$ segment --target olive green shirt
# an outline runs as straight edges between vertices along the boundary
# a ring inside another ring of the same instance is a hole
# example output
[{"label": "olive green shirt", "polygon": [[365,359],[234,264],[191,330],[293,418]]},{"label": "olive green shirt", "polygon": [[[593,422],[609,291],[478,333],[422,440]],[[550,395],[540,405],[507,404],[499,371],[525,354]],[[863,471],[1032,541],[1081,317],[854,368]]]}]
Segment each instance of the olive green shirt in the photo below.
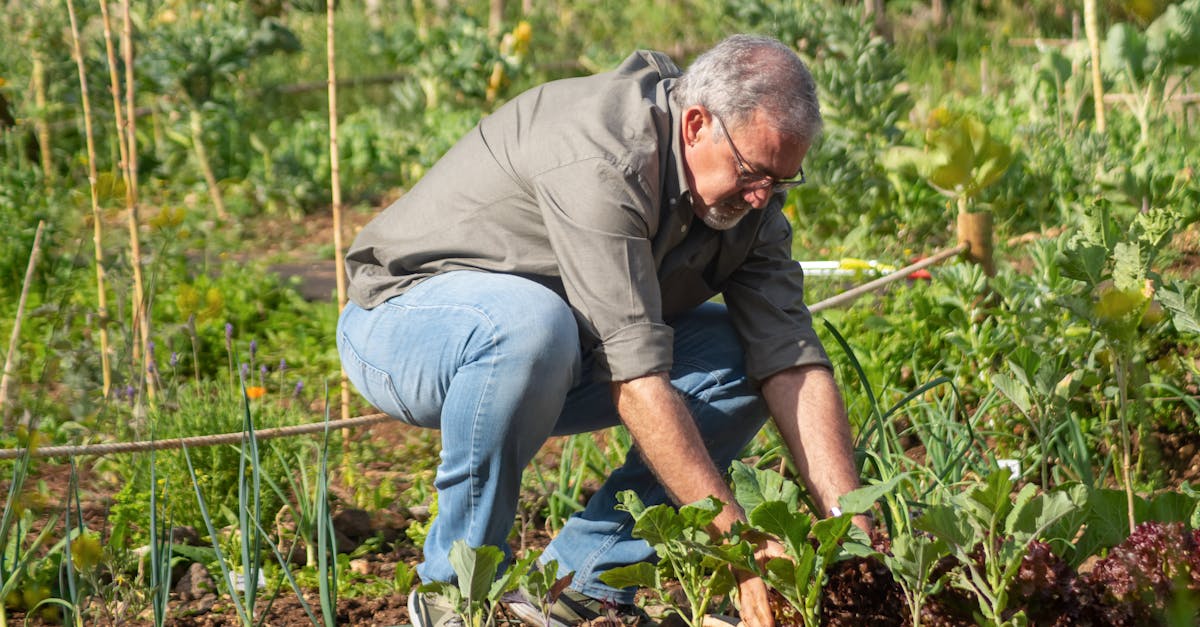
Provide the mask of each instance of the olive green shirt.
[{"label": "olive green shirt", "polygon": [[458,142],[413,188],[364,227],[346,255],[350,298],[359,306],[372,309],[429,276],[459,270],[506,273],[529,278],[554,290],[568,303],[577,318],[583,349],[593,351],[599,379],[621,381],[671,369],[673,340],[670,318],[722,294],[745,350],[747,372],[757,381],[791,366],[829,363],[803,301],[803,273],[791,256],[792,228],[781,212],[782,195],[774,196],[763,211],[752,211],[729,231],[714,231],[694,216],[681,157],[680,117],[669,95],[680,70],[662,53],[637,52],[612,72],[550,82],[520,95],[483,120]]}]

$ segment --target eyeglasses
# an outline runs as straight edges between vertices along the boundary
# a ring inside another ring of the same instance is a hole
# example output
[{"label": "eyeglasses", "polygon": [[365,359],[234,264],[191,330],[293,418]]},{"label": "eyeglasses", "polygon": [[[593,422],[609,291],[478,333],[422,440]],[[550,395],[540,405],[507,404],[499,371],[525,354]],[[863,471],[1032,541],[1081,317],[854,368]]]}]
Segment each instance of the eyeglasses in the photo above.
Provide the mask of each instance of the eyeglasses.
[{"label": "eyeglasses", "polygon": [[737,184],[739,188],[755,190],[770,189],[771,194],[792,189],[806,183],[806,178],[802,166],[796,179],[776,180],[772,176],[755,173],[745,162],[732,140],[722,119],[714,112],[710,111],[716,119],[736,161],[738,172]]}]

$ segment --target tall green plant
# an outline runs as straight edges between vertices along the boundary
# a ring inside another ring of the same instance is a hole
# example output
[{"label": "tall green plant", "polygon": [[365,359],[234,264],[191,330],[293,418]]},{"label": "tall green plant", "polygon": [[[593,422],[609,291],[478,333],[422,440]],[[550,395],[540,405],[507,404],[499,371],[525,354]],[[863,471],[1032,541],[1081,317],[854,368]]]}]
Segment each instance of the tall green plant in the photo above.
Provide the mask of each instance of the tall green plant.
[{"label": "tall green plant", "polygon": [[1062,236],[1060,263],[1062,274],[1081,283],[1087,297],[1064,295],[1057,301],[1099,331],[1106,343],[1106,355],[1116,381],[1115,402],[1110,406],[1119,430],[1121,458],[1120,472],[1127,496],[1130,528],[1135,527],[1133,460],[1134,430],[1142,431],[1144,426],[1141,420],[1142,404],[1134,400],[1146,376],[1145,350],[1142,326],[1154,298],[1157,275],[1154,271],[1154,263],[1158,254],[1178,226],[1179,214],[1171,209],[1156,209],[1137,215],[1127,229],[1120,224],[1106,203],[1100,203],[1086,215],[1079,233]]}]

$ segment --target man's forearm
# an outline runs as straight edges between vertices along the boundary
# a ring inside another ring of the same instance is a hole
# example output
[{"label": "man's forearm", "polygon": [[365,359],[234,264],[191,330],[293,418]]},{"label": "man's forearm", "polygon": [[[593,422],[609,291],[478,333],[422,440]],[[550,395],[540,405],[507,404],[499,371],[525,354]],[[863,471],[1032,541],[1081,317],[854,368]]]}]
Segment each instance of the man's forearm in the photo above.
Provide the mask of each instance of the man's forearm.
[{"label": "man's forearm", "polygon": [[859,487],[859,474],[853,459],[853,445],[842,399],[832,375],[827,368],[817,366],[790,368],[766,379],[763,388],[764,397],[778,428],[809,491],[823,515],[828,515],[837,504],[838,497]]},{"label": "man's forearm", "polygon": [[619,414],[630,432],[642,458],[678,505],[688,504],[714,495],[726,505],[713,524],[717,532],[727,532],[735,520],[744,520],[744,515],[724,479],[711,460],[689,410],[665,374],[653,374],[633,380],[613,383],[613,397]]}]

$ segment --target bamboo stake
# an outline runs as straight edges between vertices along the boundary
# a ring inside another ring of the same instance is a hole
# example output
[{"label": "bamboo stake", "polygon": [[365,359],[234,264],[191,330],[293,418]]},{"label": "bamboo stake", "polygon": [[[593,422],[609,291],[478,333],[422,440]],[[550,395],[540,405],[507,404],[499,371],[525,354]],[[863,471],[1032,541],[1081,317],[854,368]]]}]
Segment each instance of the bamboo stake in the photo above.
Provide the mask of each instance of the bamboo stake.
[{"label": "bamboo stake", "polygon": [[[333,2],[328,2],[326,14],[327,38],[328,106],[329,110],[332,206],[336,284],[339,313],[344,307],[347,299],[345,270],[343,251],[342,202],[340,180],[340,161],[338,141],[337,90],[336,79],[335,26]],[[350,416],[350,385],[343,367],[340,377],[341,418],[347,420]]]},{"label": "bamboo stake", "polygon": [[128,166],[129,162],[124,114],[121,101],[120,78],[117,67],[116,53],[113,43],[113,34],[107,0],[100,0],[99,4],[101,11],[106,54],[109,68],[109,89],[113,104],[115,122],[117,129],[117,136],[121,170],[123,178],[127,186],[126,194],[127,206],[129,195],[128,187],[129,181],[129,173]]},{"label": "bamboo stake", "polygon": [[93,236],[97,289],[97,313],[100,319],[99,334],[102,374],[102,393],[107,398],[112,386],[111,365],[109,359],[109,344],[107,331],[108,311],[103,253],[102,232],[103,224],[97,189],[98,176],[90,99],[73,1],[67,0],[68,12],[70,21],[74,59],[76,63],[81,91],[81,103],[84,116],[86,144],[88,159],[88,172],[93,224]]},{"label": "bamboo stake", "polygon": [[[100,0],[101,13],[107,61],[109,66],[109,90],[112,99],[122,177],[125,184],[125,197],[127,210],[131,211],[132,219],[136,224],[136,210],[131,199],[132,194],[131,189],[127,135],[121,99],[120,78],[117,67],[116,52],[113,43],[113,34],[107,0]],[[111,379],[110,367],[106,357],[104,365],[106,371],[105,380]],[[137,250],[139,247],[136,241],[131,240],[131,249]],[[140,275],[135,272],[135,291]],[[136,228],[130,234],[136,238]],[[134,260],[140,258],[140,254],[134,254]],[[106,396],[109,388],[106,384],[105,389]]]},{"label": "bamboo stake", "polygon": [[[137,331],[135,335],[140,341],[133,341],[133,363],[141,365],[140,370],[144,376],[151,357],[148,353],[150,338],[149,303],[144,290],[140,244],[138,211],[139,195],[137,171],[137,151],[133,37],[130,0],[121,0],[123,15],[122,50],[125,66],[125,125],[127,155],[125,171],[126,175],[126,196],[131,257],[130,262],[134,279],[133,302],[134,325]],[[142,376],[146,383],[147,396],[153,401],[155,394],[153,377]]]},{"label": "bamboo stake", "polygon": [[39,252],[44,225],[44,221],[39,221],[36,231],[19,300],[14,324],[4,365],[3,373],[0,377],[0,406],[4,411],[4,422],[6,431],[11,431],[13,427],[10,420],[11,414],[11,408],[8,401],[8,390],[11,382],[13,365],[27,298]]},{"label": "bamboo stake", "polygon": [[43,173],[43,180],[48,190],[53,187],[53,169],[51,149],[52,138],[50,125],[46,117],[47,109],[47,103],[45,77],[45,68],[41,53],[35,49],[32,53],[31,87],[34,93],[35,104],[38,114],[34,121],[35,130],[39,146],[40,163]]},{"label": "bamboo stake", "polygon": [[1104,89],[1102,81],[1101,65],[1100,40],[1097,12],[1096,0],[1084,0],[1085,18],[1085,30],[1088,41],[1092,68],[1092,78],[1094,102],[1096,125],[1096,130],[1102,134],[1106,132],[1106,124],[1104,100]]}]

